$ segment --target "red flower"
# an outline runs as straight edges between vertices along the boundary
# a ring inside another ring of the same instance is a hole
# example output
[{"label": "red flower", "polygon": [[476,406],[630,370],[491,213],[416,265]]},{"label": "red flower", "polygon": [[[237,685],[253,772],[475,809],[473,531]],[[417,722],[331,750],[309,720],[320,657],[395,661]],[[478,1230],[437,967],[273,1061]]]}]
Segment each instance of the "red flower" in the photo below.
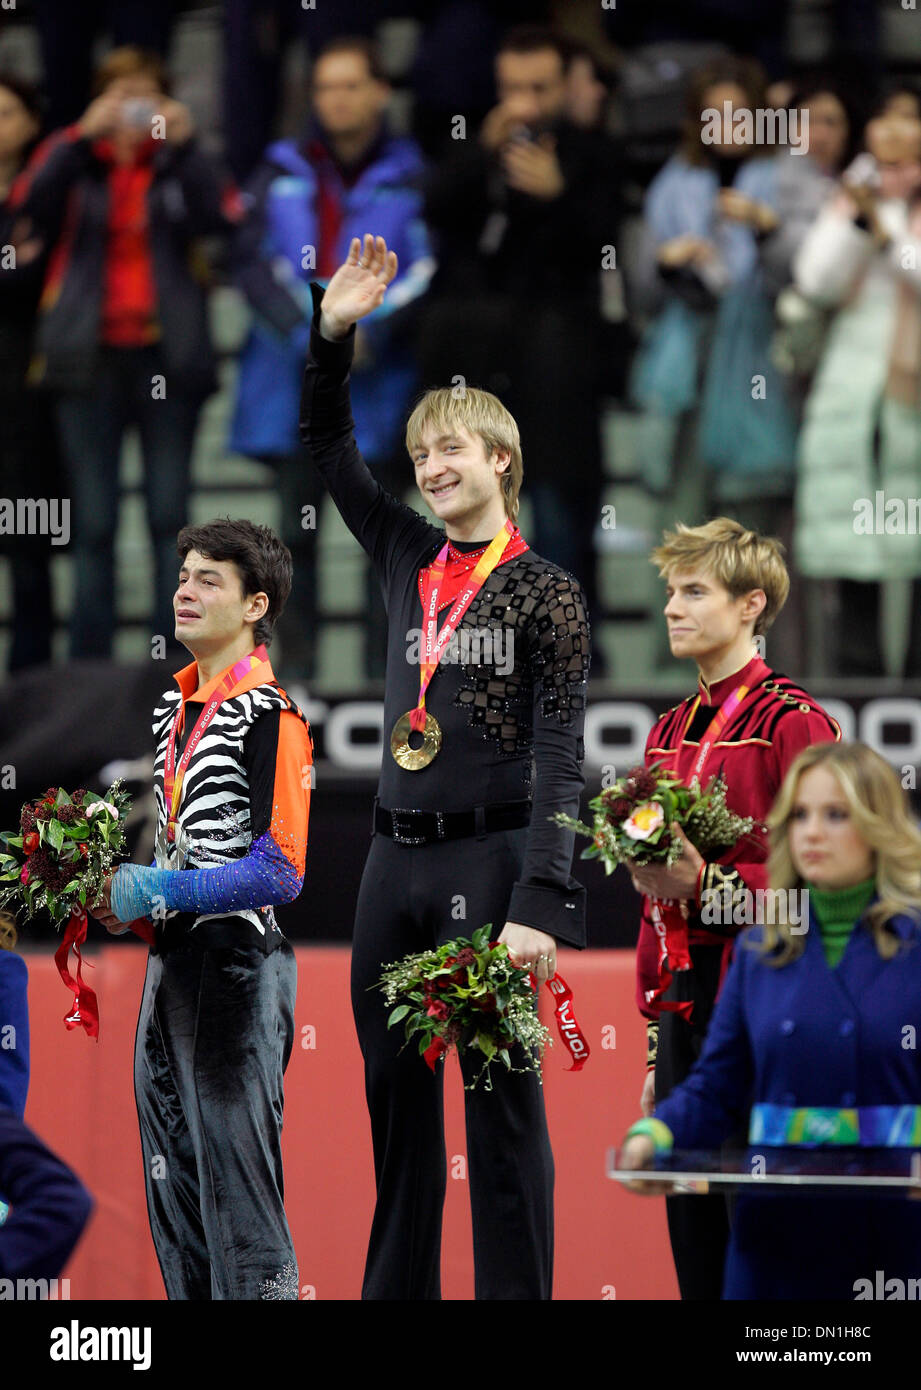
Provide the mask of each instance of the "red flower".
[{"label": "red flower", "polygon": [[439,1021],[446,1021],[450,1016],[451,1010],[447,1004],[440,1000],[433,999],[426,1010],[427,1015]]},{"label": "red flower", "polygon": [[655,774],[646,768],[639,767],[629,770],[628,779],[639,798],[644,800],[653,797],[657,789],[657,780]]},{"label": "red flower", "polygon": [[40,839],[39,834],[33,831],[24,835],[23,844],[23,848],[26,854],[30,854],[39,847]]},{"label": "red flower", "polygon": [[24,865],[20,874],[20,882],[24,884],[28,882],[30,875],[29,865]]},{"label": "red flower", "polygon": [[49,787],[43,794],[43,799],[52,803],[55,801],[58,793],[58,789],[54,787]]},{"label": "red flower", "polygon": [[88,844],[81,842],[78,846],[79,852],[82,857],[85,858],[88,856]]},{"label": "red flower", "polygon": [[495,996],[490,992],[482,999],[476,1002],[476,1007],[483,1011],[490,1012],[497,1012],[497,1008]]},{"label": "red flower", "polygon": [[463,948],[457,957],[456,962],[459,967],[465,967],[472,965],[476,962],[476,954],[472,947],[467,946]]}]

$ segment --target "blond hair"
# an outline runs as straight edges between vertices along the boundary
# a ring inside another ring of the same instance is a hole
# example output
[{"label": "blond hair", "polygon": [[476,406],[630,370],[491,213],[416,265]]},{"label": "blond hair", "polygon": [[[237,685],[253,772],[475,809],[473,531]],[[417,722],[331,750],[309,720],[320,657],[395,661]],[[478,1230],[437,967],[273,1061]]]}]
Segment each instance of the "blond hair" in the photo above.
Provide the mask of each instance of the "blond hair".
[{"label": "blond hair", "polygon": [[[835,776],[848,803],[856,831],[874,853],[877,898],[865,915],[880,956],[887,959],[895,955],[903,943],[887,925],[892,917],[905,913],[921,918],[921,832],[914,821],[909,803],[897,775],[884,758],[862,742],[813,744],[802,751],[789,768],[767,819],[770,836],[768,880],[772,890],[789,890],[802,887],[804,882],[795,869],[789,843],[789,827],[802,774],[822,765]],[[780,966],[799,957],[806,946],[803,932],[793,933],[788,922],[765,923],[760,950],[774,953],[767,963]]]},{"label": "blond hair", "polygon": [[754,624],[753,635],[762,635],[772,625],[787,599],[791,583],[783,557],[784,547],[780,541],[748,529],[732,518],[721,516],[694,528],[677,521],[675,531],[663,531],[663,543],[651,552],[650,562],[658,566],[661,577],[666,578],[670,572],[703,569],[719,581],[735,600],[758,588],[766,594],[766,605]]},{"label": "blond hair", "polygon": [[509,451],[509,465],[500,477],[507,517],[514,521],[518,516],[520,490],[523,477],[523,466],[519,430],[512,415],[495,395],[482,389],[464,386],[463,388],[440,388],[427,391],[418,402],[407,420],[405,442],[410,455],[419,447],[425,434],[433,432],[438,436],[456,433],[459,428],[480,437],[488,455],[497,450]]},{"label": "blond hair", "polygon": [[7,913],[0,911],[0,949],[14,950],[17,942],[18,936],[14,918]]}]

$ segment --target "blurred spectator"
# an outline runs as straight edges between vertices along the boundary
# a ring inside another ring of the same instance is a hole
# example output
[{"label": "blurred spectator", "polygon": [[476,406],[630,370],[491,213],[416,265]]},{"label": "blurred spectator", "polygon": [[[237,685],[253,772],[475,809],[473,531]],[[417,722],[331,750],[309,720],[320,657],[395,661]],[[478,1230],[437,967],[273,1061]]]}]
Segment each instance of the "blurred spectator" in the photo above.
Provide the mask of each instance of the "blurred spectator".
[{"label": "blurred spectator", "polygon": [[798,153],[790,146],[779,153],[776,199],[778,226],[762,245],[762,262],[769,291],[777,295],[776,310],[778,325],[772,345],[772,360],[787,376],[794,406],[800,414],[811,377],[821,355],[828,314],[820,306],[805,299],[791,283],[793,259],[805,235],[835,187],[838,179],[857,151],[862,127],[847,91],[828,77],[817,77],[810,82],[802,82],[789,103],[808,131],[807,153]]},{"label": "blurred spectator", "polygon": [[898,115],[910,119],[921,119],[921,93],[913,83],[900,81],[886,86],[876,113],[880,115]]},{"label": "blurred spectator", "polygon": [[274,133],[282,89],[283,57],[289,44],[300,37],[307,43],[311,57],[340,33],[371,36],[377,24],[395,10],[410,9],[409,4],[400,5],[398,0],[376,0],[372,6],[365,0],[337,0],[331,5],[322,2],[309,8],[289,0],[224,0],[223,129],[227,161],[234,178],[242,184],[252,173]]},{"label": "blurred spectator", "polygon": [[[641,259],[638,288],[656,311],[633,363],[632,392],[635,403],[652,417],[676,416],[681,424],[673,436],[657,431],[651,439],[670,439],[669,456],[648,455],[646,473],[663,494],[675,486],[680,468],[688,473],[680,481],[693,489],[684,510],[702,515],[720,509],[753,528],[788,536],[796,441],[794,418],[782,378],[768,358],[773,312],[761,255],[780,224],[776,209],[779,161],[773,146],[757,146],[757,114],[764,111],[764,78],[759,66],[746,58],[722,57],[698,70],[690,90],[685,141],[650,184],[645,203],[646,242]],[[736,121],[744,111],[750,116],[749,131]]]},{"label": "blurred spectator", "polygon": [[165,58],[177,5],[175,0],[81,0],[79,5],[60,0],[31,0],[41,44],[45,89],[48,94],[47,124],[51,131],[76,121],[90,99],[93,68],[92,52],[100,32],[107,31],[114,47],[137,46]]},{"label": "blurred spectator", "polygon": [[440,163],[427,185],[426,216],[436,238],[437,273],[424,310],[419,349],[425,386],[474,384],[498,394],[519,423],[532,521],[526,536],[538,552],[575,575],[585,587],[590,613],[595,609],[595,560],[591,537],[598,518],[601,484],[598,397],[617,365],[600,360],[600,279],[605,258],[614,254],[618,230],[618,166],[613,145],[601,132],[577,128],[567,117],[569,44],[550,30],[524,29],[508,33],[495,59],[499,102],[487,115],[477,136],[463,129],[452,154]]},{"label": "blurred spectator", "polygon": [[611,77],[589,46],[573,40],[569,44],[568,66],[566,72],[566,117],[572,124],[588,130],[605,129]]},{"label": "blurred spectator", "polygon": [[[38,304],[47,263],[42,243],[30,234],[28,221],[10,210],[10,190],[39,139],[43,110],[38,90],[9,72],[0,76],[0,496],[11,499],[24,492],[31,497],[60,498],[64,492],[52,405],[45,393],[29,389],[26,382]],[[51,541],[47,535],[18,534],[0,539],[0,552],[11,559],[13,582],[13,626],[8,665],[11,671],[50,661],[53,620],[50,571]]]},{"label": "blurred spectator", "polygon": [[197,147],[189,110],[169,97],[160,59],[133,47],[111,51],[96,74],[94,98],[81,120],[46,139],[13,189],[11,203],[52,248],[42,300],[34,366],[36,379],[56,392],[60,435],[70,475],[75,591],[71,623],[72,657],[109,656],[115,621],[114,542],[118,516],[119,463],[124,431],[135,423],[141,435],[148,515],[155,556],[156,582],[153,632],[173,641],[172,597],[176,583],[175,534],[185,522],[192,446],[201,403],[217,386],[201,267],[193,264],[195,237],[229,230],[236,210],[231,195],[224,197],[215,168]]},{"label": "blurred spectator", "polygon": [[12,1213],[0,1232],[0,1279],[55,1279],[62,1273],[80,1237],[92,1211],[93,1199],[76,1175],[13,1113],[0,1107],[0,1186],[11,1198]]},{"label": "blurred spectator", "polygon": [[495,102],[493,55],[504,30],[517,23],[542,23],[546,18],[547,0],[440,0],[440,4],[424,6],[426,19],[413,62],[411,80],[414,95],[412,131],[427,157],[433,161],[452,148],[454,117],[462,114],[469,128],[478,126]]},{"label": "blurred spectator", "polygon": [[[823,355],[806,406],[800,444],[795,543],[798,566],[806,576],[840,581],[834,665],[840,674],[879,675],[885,667],[880,632],[881,580],[913,578],[912,618],[905,675],[921,674],[921,539],[909,524],[909,502],[921,493],[921,121],[889,115],[874,118],[866,128],[866,150],[847,170],[838,191],[807,234],[795,261],[796,285],[803,295],[834,311]],[[891,509],[883,526],[877,501],[879,494]],[[862,501],[873,508],[870,520],[859,521]]]},{"label": "blurred spectator", "polygon": [[[282,504],[281,535],[295,559],[295,583],[280,629],[285,669],[308,678],[313,674],[316,623],[317,533],[302,510],[306,505],[319,509],[323,489],[307,466],[297,427],[299,397],[311,315],[309,280],[326,280],[346,257],[351,239],[373,227],[397,254],[400,270],[383,306],[358,331],[351,390],[358,445],[387,490],[403,493],[413,478],[402,444],[402,425],[417,375],[406,327],[407,306],[426,289],[433,266],[421,213],[422,155],[413,141],[391,135],[384,116],[390,93],[372,42],[356,36],[332,41],[315,60],[312,85],[313,127],[302,140],[279,141],[269,147],[245,194],[249,213],[238,235],[235,257],[236,277],[254,312],[251,330],[241,358],[231,448],[277,465]],[[371,577],[368,674],[384,677],[385,621],[381,598]]]},{"label": "blurred spectator", "polygon": [[[9,1111],[19,1117],[23,1116],[28,1088],[30,1065],[27,993],[28,973],[24,960],[15,951],[17,935],[13,919],[7,913],[0,913],[0,1111]],[[6,1219],[8,1208],[0,1188],[0,1226]]]}]

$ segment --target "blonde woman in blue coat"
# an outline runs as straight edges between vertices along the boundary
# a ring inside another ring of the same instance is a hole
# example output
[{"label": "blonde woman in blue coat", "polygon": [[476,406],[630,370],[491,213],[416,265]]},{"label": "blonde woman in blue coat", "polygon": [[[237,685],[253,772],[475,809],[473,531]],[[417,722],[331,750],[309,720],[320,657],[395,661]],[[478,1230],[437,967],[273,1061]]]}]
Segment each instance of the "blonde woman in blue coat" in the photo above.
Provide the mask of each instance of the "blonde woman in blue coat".
[{"label": "blonde woman in blue coat", "polygon": [[[654,1113],[628,1130],[621,1167],[648,1167],[658,1151],[716,1148],[748,1118],[749,1143],[772,1170],[771,1151],[833,1146],[843,1159],[858,1148],[883,1159],[893,1149],[921,1148],[921,839],[897,775],[885,760],[864,744],[811,745],[792,763],[769,818],[772,848],[768,872],[775,903],[800,904],[802,889],[808,894],[808,916],[779,911],[763,916],[787,918],[755,927],[740,937],[698,1064]],[[880,1270],[885,1280],[921,1280],[921,1203],[891,1198],[878,1189],[866,1196],[782,1195],[746,1189],[737,1201],[722,1293],[725,1299],[872,1298]]]}]

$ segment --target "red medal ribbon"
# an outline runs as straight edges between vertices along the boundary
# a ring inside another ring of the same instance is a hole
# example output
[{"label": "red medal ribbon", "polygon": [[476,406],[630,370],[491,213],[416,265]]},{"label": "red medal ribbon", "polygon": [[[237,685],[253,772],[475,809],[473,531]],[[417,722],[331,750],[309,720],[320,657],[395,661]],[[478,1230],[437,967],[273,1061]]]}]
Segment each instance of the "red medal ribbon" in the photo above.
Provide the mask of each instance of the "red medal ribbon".
[{"label": "red medal ribbon", "polygon": [[421,575],[423,617],[425,625],[424,655],[420,665],[420,690],[418,702],[409,715],[411,728],[421,733],[425,726],[425,693],[440,659],[465,613],[493,570],[503,561],[521,553],[529,548],[523,540],[511,520],[507,519],[504,525],[487,547],[452,605],[443,625],[436,638],[439,598],[445,575],[449,546],[447,540],[433,562]]},{"label": "red medal ribbon", "polygon": [[268,654],[264,645],[260,645],[229,670],[201,713],[190,735],[177,768],[175,756],[176,739],[184,725],[185,699],[181,703],[172,726],[165,754],[164,771],[164,795],[167,813],[167,838],[171,841],[175,839],[175,824],[181,799],[183,778],[194,751],[222,702],[241,679],[262,663],[268,664]]},{"label": "red medal ribbon", "polygon": [[[83,1027],[88,1036],[98,1038],[99,1030],[98,1006],[95,992],[83,981],[81,945],[86,940],[87,926],[85,909],[74,906],[64,932],[62,942],[55,954],[55,963],[66,986],[74,991],[74,1001],[72,1011],[63,1018],[68,1030],[78,1027]],[[76,961],[76,977],[71,975],[68,962],[71,948],[75,951]]]},{"label": "red medal ribbon", "polygon": [[[657,989],[645,992],[647,1003],[656,1005],[658,1011],[677,1012],[688,1021],[693,1006],[691,1001],[666,1001],[662,998],[671,984],[673,972],[683,972],[691,969],[686,908],[676,900],[650,898],[650,913],[659,948]],[[685,779],[686,786],[696,780],[703,786],[703,775],[722,730],[750,692],[752,686],[740,684],[726,697],[713,717],[700,741],[699,750],[689,774]],[[678,745],[680,751],[700,704],[699,693],[693,702]],[[747,677],[756,686],[768,668],[761,662]]]}]

